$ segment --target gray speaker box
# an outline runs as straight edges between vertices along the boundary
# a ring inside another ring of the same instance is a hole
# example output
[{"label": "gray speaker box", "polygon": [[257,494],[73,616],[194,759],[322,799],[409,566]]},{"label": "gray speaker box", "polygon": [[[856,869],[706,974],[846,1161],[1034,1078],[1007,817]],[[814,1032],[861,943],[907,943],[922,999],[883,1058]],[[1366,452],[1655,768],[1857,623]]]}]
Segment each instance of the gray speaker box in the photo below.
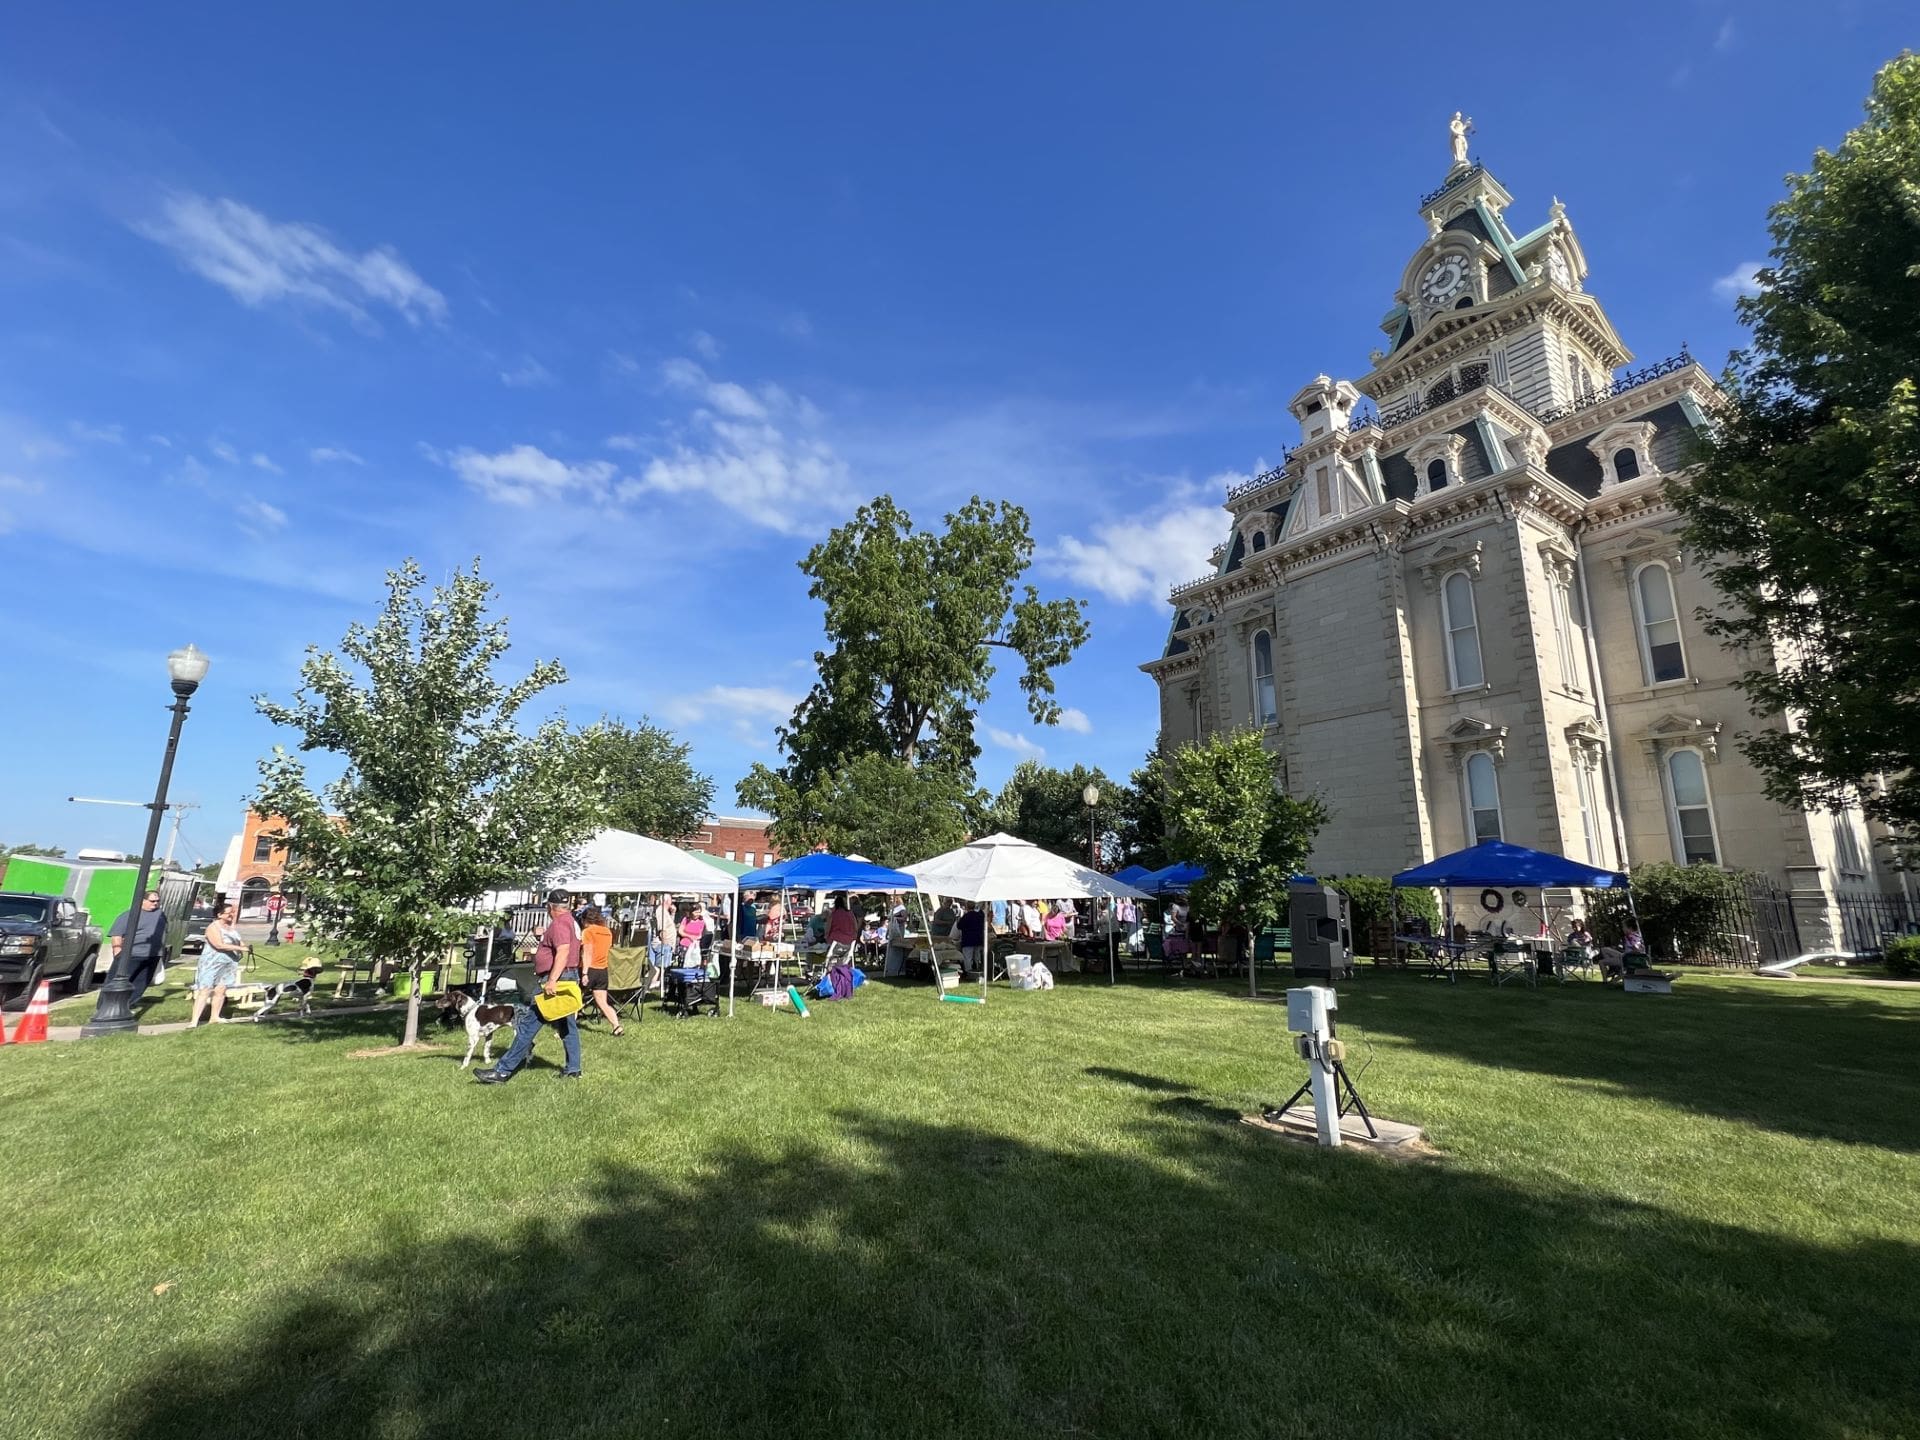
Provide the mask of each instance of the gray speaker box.
[{"label": "gray speaker box", "polygon": [[1351,910],[1346,896],[1321,884],[1295,884],[1290,890],[1290,918],[1293,972],[1296,977],[1345,978],[1353,974]]}]

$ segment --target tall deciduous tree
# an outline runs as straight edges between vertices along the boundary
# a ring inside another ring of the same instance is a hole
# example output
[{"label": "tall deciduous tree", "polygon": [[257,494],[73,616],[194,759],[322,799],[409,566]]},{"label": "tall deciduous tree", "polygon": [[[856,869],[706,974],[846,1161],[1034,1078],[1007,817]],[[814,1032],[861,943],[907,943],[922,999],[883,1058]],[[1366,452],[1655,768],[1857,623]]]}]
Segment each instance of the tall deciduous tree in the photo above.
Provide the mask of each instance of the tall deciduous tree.
[{"label": "tall deciduous tree", "polygon": [[865,754],[819,776],[804,794],[794,792],[782,777],[763,770],[757,785],[753,776],[741,784],[741,799],[774,816],[768,836],[784,855],[798,855],[820,847],[837,854],[856,854],[883,865],[902,866],[963,844],[982,808],[983,796],[958,781],[946,766],[916,766],[891,755]]},{"label": "tall deciduous tree", "polygon": [[657,838],[677,840],[698,832],[712,807],[714,780],[693,768],[689,746],[643,715],[635,725],[603,716],[599,723],[576,736],[578,762],[589,777],[601,776],[598,818],[606,826]]},{"label": "tall deciduous tree", "polygon": [[1258,731],[1236,731],[1177,749],[1166,761],[1167,817],[1180,837],[1181,858],[1201,864],[1207,875],[1190,888],[1194,910],[1211,918],[1258,927],[1274,923],[1287,912],[1289,880],[1303,868],[1329,812],[1318,798],[1295,799],[1277,789],[1274,758],[1264,749]]},{"label": "tall deciduous tree", "polygon": [[[951,802],[963,825],[974,804],[975,718],[996,671],[994,651],[1005,651],[1020,663],[1019,683],[1034,721],[1053,725],[1060,713],[1051,672],[1068,662],[1088,633],[1080,600],[1042,600],[1034,586],[1020,584],[1034,552],[1026,514],[1019,506],[975,498],[948,516],[941,530],[919,530],[889,496],[879,496],[810,551],[799,567],[812,581],[808,594],[823,603],[827,646],[815,655],[819,678],[779,734],[783,760],[778,769],[756,764],[736,790],[739,801],[773,815],[775,840],[791,851],[790,835],[820,836],[826,815],[852,804],[853,787],[872,782],[885,794],[911,793],[930,822],[934,805]],[[900,770],[861,762],[886,757],[922,777],[908,788]]]},{"label": "tall deciduous tree", "polygon": [[[1125,787],[1109,779],[1100,769],[1076,765],[1068,769],[1053,768],[1028,759],[1017,765],[994,801],[990,822],[994,828],[1015,835],[1049,851],[1102,869],[1115,851],[1114,827],[1125,802]],[[1090,813],[1083,794],[1089,783],[1099,788],[1100,800]],[[1090,837],[1095,839],[1090,859]]]},{"label": "tall deciduous tree", "polygon": [[1132,772],[1129,785],[1123,788],[1116,838],[1118,866],[1140,865],[1152,870],[1160,869],[1184,857],[1176,855],[1169,839],[1166,815],[1166,759],[1157,742],[1140,767]]},{"label": "tall deciduous tree", "polygon": [[1775,800],[1833,808],[1854,801],[1910,838],[1920,826],[1920,503],[1920,58],[1907,54],[1877,75],[1865,122],[1834,152],[1817,151],[1809,173],[1789,177],[1787,197],[1772,210],[1773,264],[1758,275],[1759,292],[1739,303],[1753,343],[1732,359],[1726,401],[1688,484],[1674,495],[1690,541],[1735,607],[1707,622],[1726,643],[1759,660],[1739,682],[1757,714],[1772,723],[1741,740]]},{"label": "tall deciduous tree", "polygon": [[[510,648],[505,622],[486,616],[491,587],[475,567],[425,596],[422,570],[412,560],[388,574],[385,610],[371,626],[351,624],[336,653],[310,648],[292,702],[255,697],[260,714],[299,733],[299,751],[331,753],[345,766],[340,778],[315,790],[302,761],[279,746],[260,762],[261,783],[252,803],[257,813],[285,816],[294,850],[286,882],[306,896],[312,929],[360,955],[403,963],[413,972],[462,941],[475,922],[465,907],[486,890],[527,885],[590,833],[605,783],[577,762],[577,749],[557,718],[526,734],[516,724],[527,702],[565,678],[558,662],[542,660],[518,683],[504,684],[495,673]],[[418,1041],[418,985],[408,1008],[403,1044]]]}]

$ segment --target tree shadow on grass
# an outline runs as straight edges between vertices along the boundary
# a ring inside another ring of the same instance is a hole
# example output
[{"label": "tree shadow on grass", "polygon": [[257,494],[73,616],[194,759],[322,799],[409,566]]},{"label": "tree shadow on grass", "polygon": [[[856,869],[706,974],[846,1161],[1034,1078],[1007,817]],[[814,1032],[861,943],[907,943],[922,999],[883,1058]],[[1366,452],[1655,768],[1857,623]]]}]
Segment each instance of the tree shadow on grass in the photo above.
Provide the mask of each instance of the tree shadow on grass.
[{"label": "tree shadow on grass", "polygon": [[1357,1020],[1369,1033],[1399,1036],[1421,1047],[1485,1065],[1602,1082],[1679,1107],[1790,1134],[1920,1152],[1920,1009],[1897,1006],[1864,994],[1798,993],[1733,984],[1680,981],[1672,996],[1634,996],[1588,983],[1517,990],[1435,985],[1411,977],[1368,975],[1342,990],[1342,1020]]},{"label": "tree shadow on grass", "polygon": [[1920,1251],[1897,1242],[1828,1249],[1699,1222],[1573,1190],[1529,1190],[1449,1170],[1315,1150],[1172,1111],[1142,1095],[1126,1151],[1053,1150],[1001,1135],[843,1110],[835,1140],[716,1150],[672,1179],[609,1162],[571,1224],[476,1225],[466,1234],[343,1259],[302,1291],[267,1297],[234,1330],[161,1353],[89,1416],[87,1433],[127,1440],[469,1435],[498,1427],[569,1436],[1272,1435],[1892,1435],[1920,1428],[1910,1360],[1919,1347]]}]

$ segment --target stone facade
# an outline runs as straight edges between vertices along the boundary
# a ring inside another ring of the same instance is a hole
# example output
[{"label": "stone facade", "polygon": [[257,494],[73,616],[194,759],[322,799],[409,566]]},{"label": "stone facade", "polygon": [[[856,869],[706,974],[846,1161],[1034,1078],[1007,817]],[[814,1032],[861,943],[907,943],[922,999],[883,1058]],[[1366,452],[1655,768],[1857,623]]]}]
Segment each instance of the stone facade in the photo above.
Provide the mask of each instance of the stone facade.
[{"label": "stone facade", "polygon": [[1482,166],[1457,164],[1419,208],[1428,233],[1405,267],[1368,374],[1353,383],[1318,375],[1289,404],[1302,436],[1281,465],[1228,493],[1228,532],[1212,573],[1173,591],[1174,621],[1163,654],[1141,667],[1159,683],[1163,744],[1252,724],[1261,729],[1291,793],[1321,793],[1333,811],[1313,858],[1321,872],[1387,874],[1493,836],[1613,868],[1653,860],[1702,860],[1766,874],[1801,898],[1802,933],[1831,897],[1886,889],[1859,817],[1808,814],[1771,803],[1733,738],[1757,723],[1732,682],[1759,657],[1728,654],[1696,615],[1723,601],[1681,546],[1667,490],[1717,399],[1713,379],[1684,353],[1639,370],[1586,284],[1587,260],[1558,201],[1544,224],[1520,235],[1506,221],[1512,198]]}]

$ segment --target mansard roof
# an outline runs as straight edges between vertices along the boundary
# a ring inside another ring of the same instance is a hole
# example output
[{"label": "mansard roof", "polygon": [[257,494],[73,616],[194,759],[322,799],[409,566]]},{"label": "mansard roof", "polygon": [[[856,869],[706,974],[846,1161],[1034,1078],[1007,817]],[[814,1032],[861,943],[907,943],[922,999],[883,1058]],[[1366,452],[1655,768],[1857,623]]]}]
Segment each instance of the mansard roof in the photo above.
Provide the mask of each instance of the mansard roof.
[{"label": "mansard roof", "polygon": [[[1598,496],[1602,480],[1601,463],[1588,446],[1591,441],[1614,422],[1582,429],[1580,434],[1553,447],[1547,455],[1546,468],[1554,478],[1588,499]],[[1649,452],[1659,473],[1670,474],[1686,466],[1689,446],[1694,432],[1694,420],[1677,400],[1633,418],[1654,424],[1655,429]]]}]

